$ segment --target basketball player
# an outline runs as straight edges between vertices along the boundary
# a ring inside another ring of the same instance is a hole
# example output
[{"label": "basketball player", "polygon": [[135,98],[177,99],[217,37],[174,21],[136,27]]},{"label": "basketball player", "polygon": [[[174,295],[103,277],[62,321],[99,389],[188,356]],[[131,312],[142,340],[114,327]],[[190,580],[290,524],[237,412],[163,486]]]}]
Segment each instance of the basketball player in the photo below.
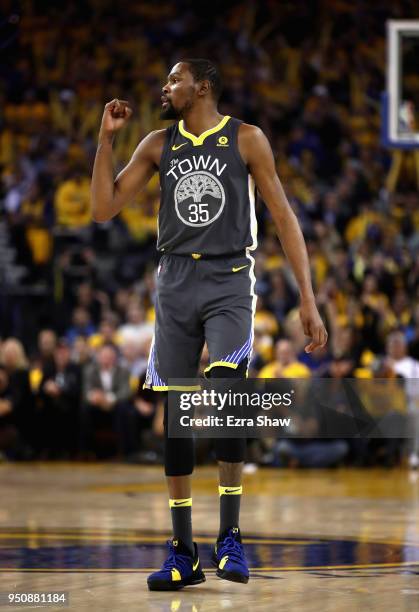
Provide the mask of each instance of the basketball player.
[{"label": "basketball player", "polygon": [[[105,222],[113,217],[142,190],[155,172],[160,174],[161,195],[157,248],[161,255],[157,280],[156,325],[145,385],[157,391],[168,391],[170,378],[194,378],[197,374],[201,351],[206,341],[210,358],[206,376],[220,378],[245,377],[252,348],[255,303],[254,284],[254,261],[250,252],[256,248],[255,185],[270,211],[278,236],[295,275],[300,293],[300,316],[305,334],[311,338],[305,350],[310,352],[326,343],[327,333],[315,304],[305,243],[296,217],[291,209],[276,173],[273,155],[267,139],[259,128],[218,112],[221,83],[217,68],[209,60],[189,59],[177,63],[172,69],[162,90],[162,119],[176,120],[169,128],[152,132],[140,142],[127,166],[113,179],[112,146],[116,132],[126,124],[132,112],[127,101],[115,99],[105,105],[92,179],[92,208],[94,221]],[[193,440],[170,438],[167,434],[167,395],[165,413],[165,464],[173,529],[173,540],[168,542],[169,554],[161,570],[150,575],[148,581],[149,590],[175,590],[205,581],[196,546],[192,538],[191,515],[192,504],[190,476],[194,466]],[[244,439],[221,439],[216,441],[216,454],[219,465],[220,532],[212,555],[220,578],[247,584],[249,573],[239,530],[239,513],[242,490],[241,479],[245,448]]]}]

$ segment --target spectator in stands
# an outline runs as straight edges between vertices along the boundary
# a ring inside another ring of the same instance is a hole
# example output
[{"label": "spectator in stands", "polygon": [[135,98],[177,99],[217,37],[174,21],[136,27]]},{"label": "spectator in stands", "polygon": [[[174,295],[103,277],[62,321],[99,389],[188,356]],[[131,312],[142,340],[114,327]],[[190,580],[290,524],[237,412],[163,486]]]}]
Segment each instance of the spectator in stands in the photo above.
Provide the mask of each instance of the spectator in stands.
[{"label": "spectator in stands", "polygon": [[121,353],[122,357],[121,361],[121,365],[130,371],[130,376],[138,381],[139,377],[144,373],[147,368],[147,357],[143,354],[141,345],[132,340],[127,340],[121,344]]},{"label": "spectator in stands", "polygon": [[72,361],[80,366],[83,374],[89,366],[93,363],[94,351],[89,345],[88,339],[82,336],[77,336],[72,346]]},{"label": "spectator in stands", "polygon": [[100,323],[98,332],[89,337],[89,345],[94,349],[95,349],[105,344],[112,344],[116,346],[120,345],[121,339],[117,331],[118,325],[118,318],[116,314],[109,311]]},{"label": "spectator in stands", "polygon": [[86,281],[79,284],[77,288],[76,307],[81,307],[89,312],[92,323],[96,326],[98,325],[102,317],[102,312],[105,307],[109,307],[109,300],[106,294],[93,289],[92,283]]},{"label": "spectator in stands", "polygon": [[340,326],[338,325],[334,327],[334,334],[331,343],[332,347],[332,357],[324,371],[324,376],[334,378],[338,378],[353,377],[359,358],[359,350],[357,349],[354,330],[348,326]]},{"label": "spectator in stands", "polygon": [[132,293],[129,288],[123,287],[119,287],[115,293],[113,300],[113,310],[121,321],[125,321],[130,303]]},{"label": "spectator in stands", "polygon": [[259,373],[259,378],[309,378],[311,375],[310,369],[305,365],[297,360],[296,354],[292,344],[288,339],[282,339],[277,342],[275,349],[275,360],[264,367],[263,367]]},{"label": "spectator in stands", "polygon": [[71,350],[66,340],[60,340],[54,352],[54,361],[44,367],[42,381],[40,387],[40,397],[42,404],[42,413],[39,417],[41,422],[40,433],[40,441],[43,457],[58,458],[68,458],[75,455],[77,448],[77,435],[78,429],[82,386],[80,366],[71,362]]},{"label": "spectator in stands", "polygon": [[123,458],[138,450],[138,438],[135,423],[135,408],[132,401],[133,393],[130,386],[130,371],[118,364],[118,359],[115,347],[111,345],[105,345],[99,349],[96,362],[86,369],[84,376],[82,416],[81,423],[81,447],[84,452],[94,449],[93,438],[95,431],[106,426],[111,428],[116,437],[118,453]]},{"label": "spectator in stands", "polygon": [[44,329],[39,332],[38,337],[38,355],[36,359],[39,363],[40,367],[42,368],[46,366],[54,360],[54,355],[57,344],[57,336],[54,330],[48,329]]},{"label": "spectator in stands", "polygon": [[398,375],[406,379],[419,379],[419,361],[408,355],[408,346],[405,335],[399,331],[395,331],[388,335],[386,346],[387,358],[387,365]]},{"label": "spectator in stands", "polygon": [[40,182],[35,180],[32,184],[26,196],[23,200],[20,207],[21,222],[25,227],[25,232],[26,242],[30,250],[32,259],[33,266],[40,271],[50,261],[52,254],[53,242],[51,234],[49,230],[52,223],[52,214],[50,204],[47,198],[43,194]]},{"label": "spectator in stands", "polygon": [[10,399],[13,416],[13,421],[16,426],[20,436],[27,448],[26,452],[29,454],[29,447],[34,447],[34,410],[33,397],[30,385],[28,361],[22,343],[14,338],[8,338],[2,345],[0,351],[0,365],[4,367],[4,372],[8,379],[7,391]]},{"label": "spectator in stands", "polygon": [[55,205],[56,223],[60,228],[70,230],[80,230],[88,227],[91,223],[90,200],[90,181],[87,175],[83,173],[80,168],[75,168],[70,174],[69,178],[60,185],[57,190],[55,196]]},{"label": "spectator in stands", "polygon": [[95,328],[91,320],[89,312],[85,308],[77,307],[73,312],[72,320],[73,326],[67,330],[66,337],[69,343],[73,344],[76,338],[79,336],[86,338],[89,338],[95,332]]},{"label": "spectator in stands", "polygon": [[19,459],[19,434],[16,426],[12,393],[10,388],[8,375],[4,366],[0,366],[0,462],[5,459]]},{"label": "spectator in stands", "polygon": [[387,337],[386,352],[387,356],[386,365],[394,374],[405,379],[405,389],[408,401],[411,423],[412,442],[409,459],[409,465],[414,469],[419,468],[419,361],[408,355],[408,346],[406,338],[402,332],[394,331]]},{"label": "spectator in stands", "polygon": [[119,327],[118,332],[120,341],[123,345],[129,342],[137,344],[137,346],[141,346],[153,336],[154,327],[151,323],[146,321],[146,315],[144,305],[133,303],[128,306],[127,315],[127,322]]},{"label": "spectator in stands", "polygon": [[53,363],[54,359],[54,354],[57,343],[57,336],[54,330],[48,329],[44,329],[39,332],[37,340],[37,353],[33,356],[30,372],[30,383],[32,392],[36,394],[38,392],[42,377],[43,368]]}]

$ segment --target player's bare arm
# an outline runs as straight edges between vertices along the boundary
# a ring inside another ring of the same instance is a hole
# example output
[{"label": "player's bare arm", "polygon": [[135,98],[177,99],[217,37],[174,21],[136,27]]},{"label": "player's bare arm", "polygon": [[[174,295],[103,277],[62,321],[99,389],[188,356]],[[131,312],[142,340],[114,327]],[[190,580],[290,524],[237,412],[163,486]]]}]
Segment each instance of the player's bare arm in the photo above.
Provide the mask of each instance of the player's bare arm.
[{"label": "player's bare arm", "polygon": [[257,188],[268,208],[273,218],[278,236],[295,275],[298,284],[300,295],[300,316],[305,334],[311,338],[311,342],[306,346],[306,352],[310,352],[327,343],[327,332],[317,309],[312,287],[308,257],[304,239],[297,219],[289,204],[276,171],[273,154],[267,138],[259,128],[243,123],[239,132],[239,150],[255,181]]},{"label": "player's bare arm", "polygon": [[132,110],[126,100],[113,100],[105,105],[99,136],[91,183],[92,211],[93,219],[97,222],[105,222],[115,216],[125,204],[130,203],[136,196],[145,187],[152,176],[158,169],[165,136],[165,130],[158,130],[150,133],[139,143],[129,162],[115,179],[114,174],[112,155],[112,147],[116,132],[125,126],[132,114]]}]

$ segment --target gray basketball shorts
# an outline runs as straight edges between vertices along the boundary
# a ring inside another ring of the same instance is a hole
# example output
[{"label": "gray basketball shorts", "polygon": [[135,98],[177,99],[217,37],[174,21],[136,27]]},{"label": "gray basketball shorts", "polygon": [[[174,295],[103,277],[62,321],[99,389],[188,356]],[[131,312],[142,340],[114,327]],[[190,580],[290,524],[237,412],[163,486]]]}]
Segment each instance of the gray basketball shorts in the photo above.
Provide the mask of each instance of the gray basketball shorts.
[{"label": "gray basketball shorts", "polygon": [[253,325],[256,297],[254,293],[254,258],[244,252],[237,255],[205,259],[196,253],[190,256],[166,254],[162,256],[158,269],[155,307],[156,311],[155,331],[150,353],[144,387],[159,391],[170,390],[169,379],[197,378],[201,355],[205,341],[209,352],[209,365],[205,370],[205,375],[209,377],[212,369],[218,365],[236,369],[245,358],[249,362],[253,340]]}]

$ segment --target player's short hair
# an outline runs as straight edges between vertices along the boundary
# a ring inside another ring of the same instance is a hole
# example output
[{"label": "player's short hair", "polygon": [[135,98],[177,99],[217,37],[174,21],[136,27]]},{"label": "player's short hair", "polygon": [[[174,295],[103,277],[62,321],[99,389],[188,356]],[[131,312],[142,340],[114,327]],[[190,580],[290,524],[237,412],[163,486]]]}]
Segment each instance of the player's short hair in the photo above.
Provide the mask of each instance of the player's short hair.
[{"label": "player's short hair", "polygon": [[188,64],[191,73],[195,81],[209,80],[213,97],[217,103],[222,93],[223,86],[221,76],[218,69],[214,63],[206,59],[184,59],[183,62]]}]

